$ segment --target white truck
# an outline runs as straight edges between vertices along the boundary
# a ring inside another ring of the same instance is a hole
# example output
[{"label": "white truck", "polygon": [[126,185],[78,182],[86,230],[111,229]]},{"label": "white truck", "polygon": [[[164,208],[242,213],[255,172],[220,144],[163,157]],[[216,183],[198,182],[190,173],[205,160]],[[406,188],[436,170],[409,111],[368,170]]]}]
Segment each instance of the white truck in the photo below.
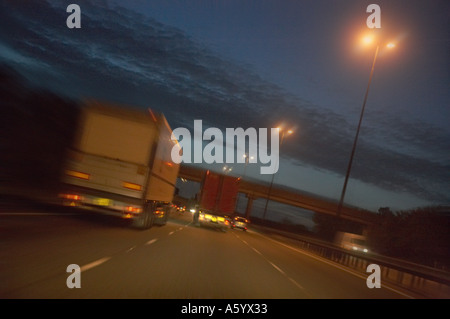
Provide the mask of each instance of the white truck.
[{"label": "white truck", "polygon": [[369,251],[366,241],[366,237],[365,236],[352,233],[344,232],[337,232],[335,236],[335,240],[334,241],[335,245],[347,250],[351,250],[357,252],[359,252],[368,253]]},{"label": "white truck", "polygon": [[133,220],[132,224],[142,229],[150,228],[154,224],[165,224],[168,217],[169,207],[174,195],[176,180],[178,176],[179,166],[172,161],[171,154],[173,147],[179,147],[178,143],[172,140],[172,131],[164,115],[155,113],[151,109],[141,110],[128,107],[120,107],[96,101],[87,101],[82,107],[74,142],[67,154],[67,159],[62,176],[62,190],[59,196],[63,205],[78,207]]}]

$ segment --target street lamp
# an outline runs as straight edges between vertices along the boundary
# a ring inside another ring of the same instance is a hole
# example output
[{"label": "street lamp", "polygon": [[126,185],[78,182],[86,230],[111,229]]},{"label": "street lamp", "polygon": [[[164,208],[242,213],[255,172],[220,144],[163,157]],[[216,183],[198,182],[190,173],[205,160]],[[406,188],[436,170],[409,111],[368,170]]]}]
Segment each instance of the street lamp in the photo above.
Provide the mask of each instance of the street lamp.
[{"label": "street lamp", "polygon": [[[373,60],[370,74],[368,83],[365,94],[361,112],[357,129],[352,149],[350,158],[347,169],[343,187],[338,207],[337,213],[337,217],[340,217],[342,210],[345,195],[348,181],[356,148],[358,138],[364,113],[365,108],[372,79],[375,65],[379,51],[380,47],[380,43],[377,43]],[[376,40],[371,36],[367,36],[362,39],[363,44],[368,45],[372,44]],[[386,44],[386,48],[391,49],[396,46],[394,43],[390,42]]]},{"label": "street lamp", "polygon": [[[272,174],[272,177],[266,201],[263,215],[263,219],[265,219],[267,211],[268,204],[270,197],[273,185],[275,174],[276,173]],[[290,135],[294,132],[290,129],[285,131],[281,127],[277,127],[278,131],[281,132],[281,136],[279,148],[280,152],[281,150],[281,146],[282,146],[285,135],[285,134]]]},{"label": "street lamp", "polygon": [[222,169],[225,174],[227,174],[232,171],[232,167],[224,166],[223,169]]}]

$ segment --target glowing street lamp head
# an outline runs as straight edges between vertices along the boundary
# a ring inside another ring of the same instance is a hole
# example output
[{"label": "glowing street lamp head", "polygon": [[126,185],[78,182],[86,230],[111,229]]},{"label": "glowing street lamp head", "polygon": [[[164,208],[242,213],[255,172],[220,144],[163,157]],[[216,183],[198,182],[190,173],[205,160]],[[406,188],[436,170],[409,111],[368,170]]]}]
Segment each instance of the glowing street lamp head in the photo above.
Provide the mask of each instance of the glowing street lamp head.
[{"label": "glowing street lamp head", "polygon": [[362,43],[365,45],[369,45],[373,43],[374,41],[374,36],[372,35],[367,35],[362,38]]},{"label": "glowing street lamp head", "polygon": [[293,130],[291,129],[286,129],[284,124],[280,125],[275,128],[280,132],[286,132],[284,133],[292,134],[293,132]]},{"label": "glowing street lamp head", "polygon": [[387,44],[386,47],[390,49],[395,48],[396,44],[395,46],[395,43],[391,42]]}]

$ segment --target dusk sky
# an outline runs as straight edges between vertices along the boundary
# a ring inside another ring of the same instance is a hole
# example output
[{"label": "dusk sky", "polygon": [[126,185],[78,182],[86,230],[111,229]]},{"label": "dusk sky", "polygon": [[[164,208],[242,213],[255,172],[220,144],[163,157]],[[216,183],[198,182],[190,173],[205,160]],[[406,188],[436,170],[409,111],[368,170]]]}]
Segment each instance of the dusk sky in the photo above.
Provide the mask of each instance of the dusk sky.
[{"label": "dusk sky", "polygon": [[[311,1],[245,1],[241,0],[189,1],[142,0],[138,1],[2,1],[0,5],[0,60],[15,69],[32,83],[77,99],[90,97],[164,112],[172,128],[183,127],[192,129],[195,118],[202,120],[204,127],[231,128],[271,128],[283,123],[295,132],[285,138],[281,150],[280,168],[273,182],[335,200],[339,200],[376,47],[361,47],[360,37],[370,30],[366,24],[368,4],[375,3],[381,7],[381,29],[376,30],[381,42],[396,41],[396,47],[389,51],[381,49],[376,64],[346,195],[345,203],[376,211],[381,207],[408,209],[427,205],[450,204],[450,22],[450,3],[445,0],[417,1],[381,0]],[[67,7],[72,2],[81,7],[81,29],[69,29],[66,25]],[[272,176],[259,174],[259,164],[248,164],[245,175],[269,183]],[[230,164],[235,175],[243,175],[244,165]]]}]

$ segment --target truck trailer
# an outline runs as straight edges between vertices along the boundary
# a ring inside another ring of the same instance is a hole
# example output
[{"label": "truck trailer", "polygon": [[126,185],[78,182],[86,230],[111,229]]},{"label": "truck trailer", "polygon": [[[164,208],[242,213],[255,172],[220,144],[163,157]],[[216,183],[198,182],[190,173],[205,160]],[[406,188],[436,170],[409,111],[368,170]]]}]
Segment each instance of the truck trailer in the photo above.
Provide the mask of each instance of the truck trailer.
[{"label": "truck trailer", "polygon": [[335,236],[334,243],[337,246],[344,249],[353,251],[358,252],[368,253],[369,251],[367,244],[366,237],[362,235],[352,233],[344,232],[337,232]]},{"label": "truck trailer", "polygon": [[201,190],[199,196],[199,201],[194,213],[198,215],[198,223],[202,226],[206,226],[218,228],[224,231],[231,227],[232,217],[234,215],[239,186],[240,179],[232,176],[219,174],[209,170],[206,171],[202,181]]},{"label": "truck trailer", "polygon": [[179,147],[177,141],[172,140],[172,131],[164,115],[148,110],[113,105],[97,101],[86,101],[82,106],[73,145],[67,150],[67,158],[62,175],[62,190],[59,196],[63,205],[77,207],[132,220],[132,225],[142,229],[148,229],[154,224],[166,224],[170,207],[180,166],[172,161],[171,152],[174,147]]}]

